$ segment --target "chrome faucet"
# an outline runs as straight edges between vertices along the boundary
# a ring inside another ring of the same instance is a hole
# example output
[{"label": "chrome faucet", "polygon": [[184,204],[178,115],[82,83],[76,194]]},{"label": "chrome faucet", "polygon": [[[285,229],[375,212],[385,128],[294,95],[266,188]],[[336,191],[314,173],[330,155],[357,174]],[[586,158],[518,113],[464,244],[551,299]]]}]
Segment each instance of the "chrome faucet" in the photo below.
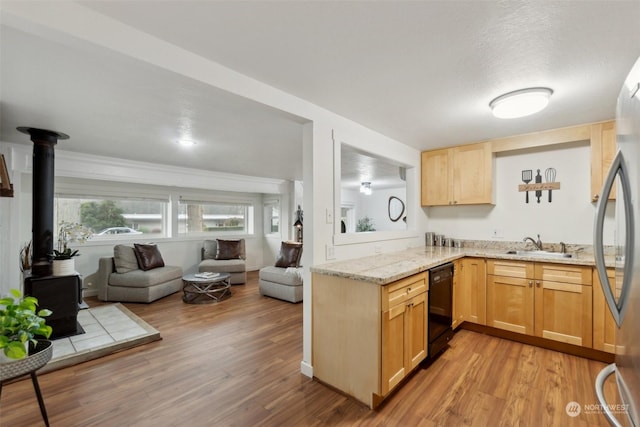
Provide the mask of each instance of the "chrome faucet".
[{"label": "chrome faucet", "polygon": [[525,237],[523,240],[523,242],[531,241],[538,249],[539,250],[543,251],[543,245],[540,239],[540,235],[539,234],[537,235],[538,239],[537,241],[532,238],[533,237]]}]

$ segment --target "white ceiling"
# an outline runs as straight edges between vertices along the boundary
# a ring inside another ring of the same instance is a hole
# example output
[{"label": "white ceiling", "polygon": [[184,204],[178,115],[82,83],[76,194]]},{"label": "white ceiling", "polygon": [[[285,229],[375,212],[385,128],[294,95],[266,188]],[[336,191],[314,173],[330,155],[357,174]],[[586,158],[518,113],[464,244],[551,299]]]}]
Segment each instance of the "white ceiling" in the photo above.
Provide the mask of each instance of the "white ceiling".
[{"label": "white ceiling", "polygon": [[[90,1],[79,2],[84,6],[234,70],[319,105],[420,150],[614,118],[616,97],[625,75],[640,54],[640,1],[592,1],[588,2],[508,1],[315,1]],[[81,43],[47,40],[3,25],[0,42],[2,95],[0,140],[21,143],[26,138],[13,130],[22,125],[46,127],[70,134],[72,139],[60,144],[61,149],[274,178],[301,179],[301,127],[303,120],[106,49]],[[529,86],[549,86],[555,91],[548,108],[533,117],[502,121],[491,116],[487,103],[502,93]],[[191,151],[178,150],[173,141],[188,131],[198,143]]]}]

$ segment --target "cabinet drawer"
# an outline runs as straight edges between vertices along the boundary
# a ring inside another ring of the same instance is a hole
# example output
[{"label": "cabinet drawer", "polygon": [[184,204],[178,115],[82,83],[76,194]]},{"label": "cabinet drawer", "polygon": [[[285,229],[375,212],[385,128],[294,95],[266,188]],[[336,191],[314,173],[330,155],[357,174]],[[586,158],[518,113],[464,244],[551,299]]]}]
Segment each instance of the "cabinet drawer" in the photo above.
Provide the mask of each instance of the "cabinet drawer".
[{"label": "cabinet drawer", "polygon": [[501,260],[495,259],[487,261],[487,274],[519,278],[533,278],[534,274],[534,265],[530,262],[521,261]]},{"label": "cabinet drawer", "polygon": [[590,267],[566,265],[567,264],[535,263],[535,278],[539,280],[557,282],[571,284],[592,286],[592,268]]},{"label": "cabinet drawer", "polygon": [[381,291],[382,311],[386,311],[390,308],[394,306],[410,299],[417,295],[426,292],[428,289],[426,278],[428,273],[420,273],[400,280],[381,287]]}]

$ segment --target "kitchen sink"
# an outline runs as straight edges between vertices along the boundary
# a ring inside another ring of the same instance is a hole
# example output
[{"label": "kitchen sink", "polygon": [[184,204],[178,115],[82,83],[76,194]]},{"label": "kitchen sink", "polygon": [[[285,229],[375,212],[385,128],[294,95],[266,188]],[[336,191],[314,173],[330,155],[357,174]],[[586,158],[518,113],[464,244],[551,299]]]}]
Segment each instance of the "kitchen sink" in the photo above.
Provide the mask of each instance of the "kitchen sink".
[{"label": "kitchen sink", "polygon": [[546,251],[540,250],[512,250],[505,253],[509,254],[523,256],[531,257],[548,258],[573,258],[573,254],[557,252]]}]

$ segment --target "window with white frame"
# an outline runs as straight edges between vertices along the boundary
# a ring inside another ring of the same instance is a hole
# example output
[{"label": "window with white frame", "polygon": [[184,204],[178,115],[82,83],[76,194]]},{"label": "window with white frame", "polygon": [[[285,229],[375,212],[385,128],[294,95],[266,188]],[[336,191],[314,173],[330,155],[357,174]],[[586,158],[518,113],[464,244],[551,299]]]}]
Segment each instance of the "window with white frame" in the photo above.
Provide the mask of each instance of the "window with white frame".
[{"label": "window with white frame", "polygon": [[253,219],[254,209],[252,204],[248,203],[221,202],[211,201],[183,200],[181,199],[178,204],[177,214],[178,230],[178,234],[188,235],[209,234],[253,234]]},{"label": "window with white frame", "polygon": [[274,234],[280,232],[280,209],[278,200],[269,200],[264,203],[264,221],[265,219],[264,230],[265,234]]},{"label": "window with white frame", "polygon": [[79,223],[93,231],[91,240],[110,239],[123,239],[143,236],[167,236],[167,222],[168,200],[163,200],[103,197],[57,194],[54,200],[54,223],[59,225],[62,221],[75,223]]}]

